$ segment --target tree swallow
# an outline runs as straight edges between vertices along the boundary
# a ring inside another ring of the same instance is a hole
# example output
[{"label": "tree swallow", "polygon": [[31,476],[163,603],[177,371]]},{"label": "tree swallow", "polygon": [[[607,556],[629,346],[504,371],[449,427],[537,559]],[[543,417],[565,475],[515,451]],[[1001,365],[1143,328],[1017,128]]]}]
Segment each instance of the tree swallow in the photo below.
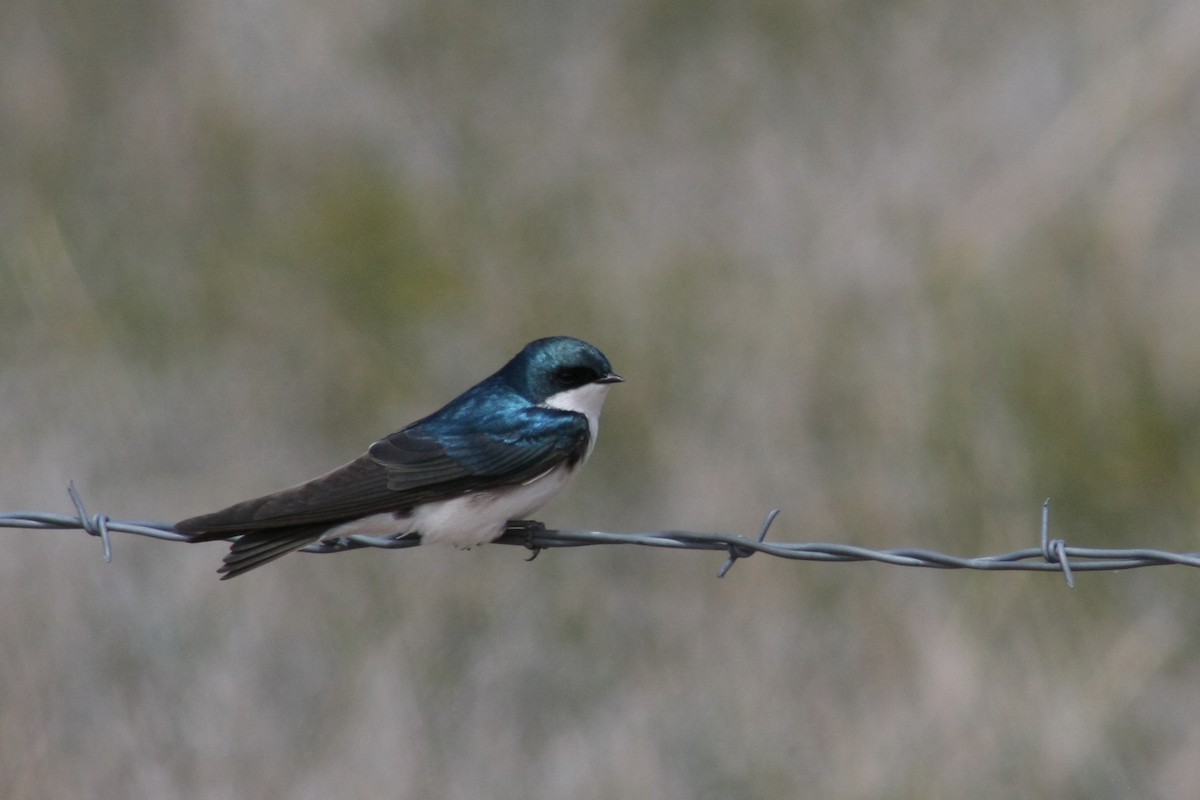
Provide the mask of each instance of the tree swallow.
[{"label": "tree swallow", "polygon": [[509,520],[522,519],[544,505],[588,459],[596,441],[600,411],[611,385],[622,381],[603,354],[591,344],[569,337],[548,337],[531,342],[497,372],[463,393],[439,410],[373,443],[364,455],[331,472],[297,486],[233,505],[223,510],[183,520],[174,527],[195,542],[237,537],[219,570],[227,580],[317,541],[356,534],[383,536],[419,535],[423,542],[442,542],[464,548],[494,540],[504,531]]}]

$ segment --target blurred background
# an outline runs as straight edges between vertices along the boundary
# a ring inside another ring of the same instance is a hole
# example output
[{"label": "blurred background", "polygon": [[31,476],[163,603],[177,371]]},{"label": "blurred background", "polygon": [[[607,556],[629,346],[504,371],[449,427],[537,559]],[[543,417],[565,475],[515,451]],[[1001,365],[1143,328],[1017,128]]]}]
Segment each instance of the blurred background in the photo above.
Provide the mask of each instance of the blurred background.
[{"label": "blurred background", "polygon": [[[1200,548],[1200,3],[1156,1],[677,2],[289,2],[17,0],[0,5],[0,510],[71,511],[65,484],[74,478],[94,513],[173,521],[309,478],[359,455],[372,440],[438,407],[540,335],[570,333],[599,345],[628,380],[609,395],[598,448],[581,478],[538,516],[553,527],[639,532],[667,528],[754,533],[770,506],[784,508],[772,538],[986,554],[1035,545],[1042,499],[1054,498],[1055,534],[1076,545]],[[512,546],[292,556],[231,584],[216,581],[223,545],[182,546],[117,535],[112,563],[80,532],[0,532],[0,796],[44,797],[755,798],[1193,798],[1200,783],[1200,578],[1184,567],[1082,575],[1071,592],[1058,575],[964,573],[750,559],[717,581],[722,555],[598,547],[546,552],[531,564]]]}]

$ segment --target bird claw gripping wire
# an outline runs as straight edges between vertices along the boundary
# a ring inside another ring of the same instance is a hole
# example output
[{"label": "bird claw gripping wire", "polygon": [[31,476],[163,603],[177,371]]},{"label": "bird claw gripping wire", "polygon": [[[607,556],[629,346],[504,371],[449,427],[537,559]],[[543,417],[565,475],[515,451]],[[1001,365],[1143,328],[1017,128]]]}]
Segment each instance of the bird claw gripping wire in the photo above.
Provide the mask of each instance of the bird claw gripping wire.
[{"label": "bird claw gripping wire", "polygon": [[[717,578],[723,578],[739,558],[745,558],[754,554],[756,550],[747,546],[730,543],[727,546],[729,557],[717,574]],[[761,527],[756,541],[762,544],[770,527],[780,512],[780,508],[774,508],[767,515]]]},{"label": "bird claw gripping wire", "polygon": [[112,562],[112,548],[108,526],[109,518],[106,514],[97,514],[89,518],[83,501],[72,480],[68,486],[68,493],[77,511],[81,528],[90,535],[97,536],[101,539],[103,547],[103,557],[106,562]]},{"label": "bird claw gripping wire", "polygon": [[1068,587],[1074,589],[1074,577],[1066,551],[1065,539],[1049,539],[1049,517],[1050,501],[1048,497],[1043,505],[1042,514],[1041,537],[1041,549],[1043,558],[1049,563],[1058,564],[1061,568]]},{"label": "bird claw gripping wire", "polygon": [[535,520],[512,520],[507,523],[506,532],[521,533],[525,534],[524,546],[531,551],[531,555],[525,560],[529,562],[534,561],[543,549],[540,545],[535,544],[534,539],[535,535],[546,532],[546,527],[542,522]]}]

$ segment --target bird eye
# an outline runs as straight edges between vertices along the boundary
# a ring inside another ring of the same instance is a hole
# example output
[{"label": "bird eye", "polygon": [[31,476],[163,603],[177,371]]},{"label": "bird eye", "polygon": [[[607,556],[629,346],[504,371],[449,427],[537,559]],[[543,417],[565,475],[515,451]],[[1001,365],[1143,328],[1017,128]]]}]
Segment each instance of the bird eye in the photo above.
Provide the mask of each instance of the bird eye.
[{"label": "bird eye", "polygon": [[563,367],[556,370],[554,374],[555,381],[560,385],[571,388],[581,386],[595,379],[595,376],[591,370],[585,367]]}]

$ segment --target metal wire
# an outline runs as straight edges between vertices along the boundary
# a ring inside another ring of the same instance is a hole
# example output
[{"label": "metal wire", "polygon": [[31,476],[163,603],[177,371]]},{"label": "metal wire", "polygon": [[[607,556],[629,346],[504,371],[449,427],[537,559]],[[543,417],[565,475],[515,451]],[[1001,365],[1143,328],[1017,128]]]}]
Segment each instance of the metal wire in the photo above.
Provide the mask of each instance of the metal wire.
[{"label": "metal wire", "polygon": [[[736,534],[668,530],[645,533],[612,533],[593,531],[548,529],[536,521],[513,521],[495,543],[527,547],[535,557],[542,549],[609,544],[617,544],[688,550],[723,551],[729,556],[716,575],[723,578],[737,561],[758,553],[794,560],[840,563],[870,561],[897,566],[971,570],[1061,572],[1070,588],[1074,586],[1074,573],[1086,571],[1112,571],[1154,566],[1177,565],[1200,567],[1200,552],[1178,553],[1146,548],[1092,548],[1069,546],[1061,539],[1049,538],[1049,499],[1042,506],[1040,546],[994,555],[964,558],[918,547],[881,550],[835,543],[773,543],[764,540],[780,509],[774,509],[766,517],[755,539]],[[187,536],[176,531],[170,523],[132,520],[114,520],[103,514],[88,515],[81,496],[72,483],[67,490],[77,512],[75,516],[37,512],[0,513],[0,528],[82,530],[101,539],[105,561],[112,561],[111,533],[127,533],[173,542],[187,542]],[[395,538],[362,536],[349,536],[316,543],[298,552],[326,554],[362,548],[402,549],[420,545],[418,537]]]}]

